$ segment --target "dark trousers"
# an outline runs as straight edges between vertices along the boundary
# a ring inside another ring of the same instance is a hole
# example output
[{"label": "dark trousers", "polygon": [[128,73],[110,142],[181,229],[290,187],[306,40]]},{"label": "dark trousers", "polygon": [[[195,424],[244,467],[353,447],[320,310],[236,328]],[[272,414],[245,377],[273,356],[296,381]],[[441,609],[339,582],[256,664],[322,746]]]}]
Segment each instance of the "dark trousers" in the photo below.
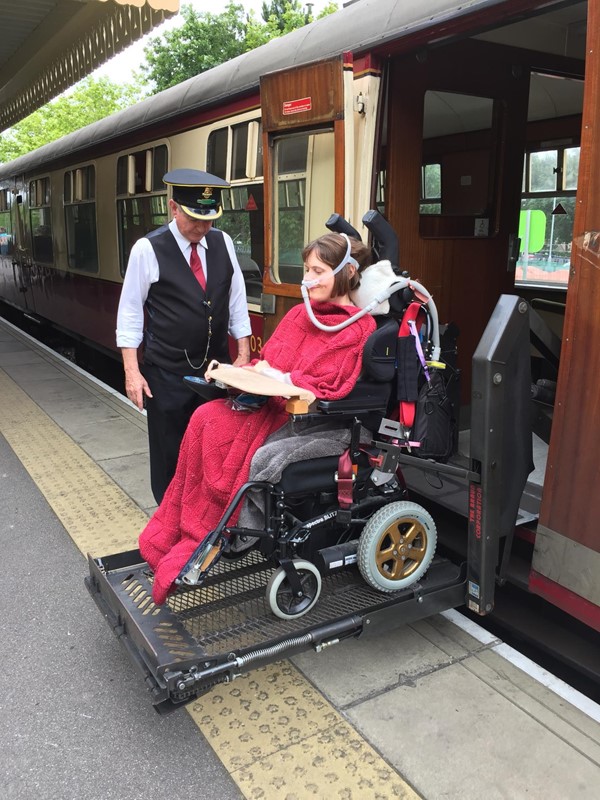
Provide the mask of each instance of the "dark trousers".
[{"label": "dark trousers", "polygon": [[201,397],[186,386],[181,376],[156,366],[144,364],[142,370],[152,392],[153,398],[146,398],[151,480],[151,489],[158,505],[161,501],[175,472],[181,442],[189,421],[194,411],[203,401]]}]

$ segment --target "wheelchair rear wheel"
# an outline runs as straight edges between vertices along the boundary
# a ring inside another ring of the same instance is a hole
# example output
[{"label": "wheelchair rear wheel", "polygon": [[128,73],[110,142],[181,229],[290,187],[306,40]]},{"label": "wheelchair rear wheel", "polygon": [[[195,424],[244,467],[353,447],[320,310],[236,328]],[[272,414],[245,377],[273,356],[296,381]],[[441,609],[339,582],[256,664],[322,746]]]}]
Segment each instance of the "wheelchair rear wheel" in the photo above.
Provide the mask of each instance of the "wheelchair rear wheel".
[{"label": "wheelchair rear wheel", "polygon": [[432,518],[426,510],[416,503],[401,501],[392,503],[378,510],[365,525],[359,541],[358,554],[358,567],[365,581],[378,590],[385,592],[393,592],[406,588],[421,578],[428,569],[435,551],[437,540],[436,526]]},{"label": "wheelchair rear wheel", "polygon": [[272,612],[278,617],[284,619],[294,619],[307,613],[316,603],[320,595],[322,582],[319,570],[310,561],[295,559],[294,564],[301,586],[302,594],[299,598],[293,592],[284,569],[280,567],[273,573],[266,587],[266,598]]}]

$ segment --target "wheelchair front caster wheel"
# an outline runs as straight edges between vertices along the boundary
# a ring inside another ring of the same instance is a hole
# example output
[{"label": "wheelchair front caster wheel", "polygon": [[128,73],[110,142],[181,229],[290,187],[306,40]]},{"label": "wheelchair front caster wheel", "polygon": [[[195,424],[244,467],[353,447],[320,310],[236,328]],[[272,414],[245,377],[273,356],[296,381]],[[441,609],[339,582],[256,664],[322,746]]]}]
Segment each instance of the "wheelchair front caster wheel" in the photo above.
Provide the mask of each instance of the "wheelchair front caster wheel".
[{"label": "wheelchair front caster wheel", "polygon": [[320,595],[322,583],[320,574],[317,568],[310,562],[303,560],[295,559],[294,565],[299,577],[302,593],[300,597],[294,595],[284,569],[280,567],[273,573],[267,585],[266,592],[266,599],[273,614],[282,619],[292,619],[302,616],[314,607]]},{"label": "wheelchair front caster wheel", "polygon": [[416,582],[425,574],[434,556],[437,540],[436,526],[430,514],[417,503],[402,501],[391,503],[379,509],[367,522],[360,537],[357,557],[359,570],[367,583],[382,592],[392,592],[404,589]]}]

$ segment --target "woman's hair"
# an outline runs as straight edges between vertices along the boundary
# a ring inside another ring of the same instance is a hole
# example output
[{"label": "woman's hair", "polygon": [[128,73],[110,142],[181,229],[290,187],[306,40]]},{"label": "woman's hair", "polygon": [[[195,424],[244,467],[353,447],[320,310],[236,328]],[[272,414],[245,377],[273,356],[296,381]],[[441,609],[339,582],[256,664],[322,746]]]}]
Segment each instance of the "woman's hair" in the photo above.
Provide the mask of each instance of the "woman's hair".
[{"label": "woman's hair", "polygon": [[[351,276],[348,264],[335,275],[332,297],[342,297],[354,290],[360,285],[360,278],[359,271],[361,272],[372,263],[372,255],[369,247],[353,237],[348,237],[351,245],[350,255],[359,263],[359,269]],[[348,242],[346,238],[336,233],[328,233],[309,243],[303,250],[301,256],[305,264],[310,254],[314,252],[321,261],[335,269],[345,256]]]}]

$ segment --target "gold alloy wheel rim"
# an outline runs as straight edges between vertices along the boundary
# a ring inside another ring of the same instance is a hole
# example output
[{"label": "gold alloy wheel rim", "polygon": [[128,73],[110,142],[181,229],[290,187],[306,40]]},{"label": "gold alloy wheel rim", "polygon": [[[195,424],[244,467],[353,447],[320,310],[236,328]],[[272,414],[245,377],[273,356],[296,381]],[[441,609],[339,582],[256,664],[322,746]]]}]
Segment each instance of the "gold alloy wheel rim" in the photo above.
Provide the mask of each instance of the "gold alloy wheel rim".
[{"label": "gold alloy wheel rim", "polygon": [[427,545],[427,532],[425,526],[415,518],[406,517],[389,525],[380,537],[376,548],[375,561],[379,574],[389,580],[398,581],[408,577],[418,569],[425,556]]}]

